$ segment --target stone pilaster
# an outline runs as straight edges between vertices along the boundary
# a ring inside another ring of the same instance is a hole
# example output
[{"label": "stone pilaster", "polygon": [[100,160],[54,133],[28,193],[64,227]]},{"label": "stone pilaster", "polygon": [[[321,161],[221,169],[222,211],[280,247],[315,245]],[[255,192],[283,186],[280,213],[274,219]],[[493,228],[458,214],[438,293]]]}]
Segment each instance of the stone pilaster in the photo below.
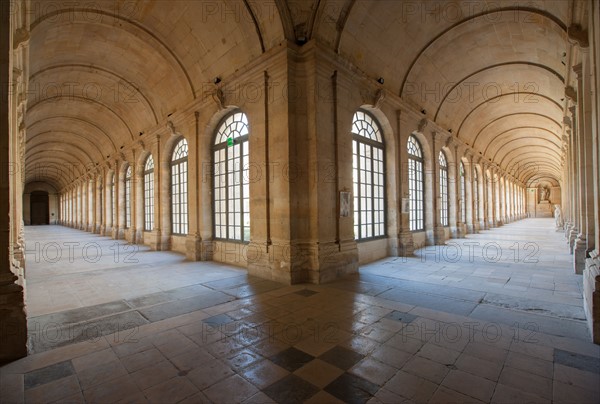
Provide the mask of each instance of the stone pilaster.
[{"label": "stone pilaster", "polygon": [[406,145],[409,137],[412,133],[412,129],[405,115],[401,110],[396,110],[397,124],[397,130],[399,142],[399,164],[402,168],[400,171],[398,210],[399,213],[397,217],[398,221],[397,250],[397,255],[406,257],[414,255],[414,243],[413,234],[410,230],[410,215],[408,210],[407,212],[408,204],[403,203],[410,198],[409,190],[408,167],[408,153]]},{"label": "stone pilaster", "polygon": [[214,243],[212,240],[202,240],[199,233],[189,234],[186,238],[186,258],[193,261],[208,261],[213,259]]},{"label": "stone pilaster", "polygon": [[[590,110],[590,91],[584,70],[589,71],[588,62],[572,67],[577,76],[577,95],[578,99],[577,108],[577,121],[576,130],[578,145],[578,179],[580,186],[579,201],[580,231],[574,243],[573,252],[574,259],[573,260],[575,272],[581,275],[585,267],[585,263],[589,252],[594,248],[593,232],[594,228],[593,215],[593,195],[594,189],[592,167],[592,147],[591,142],[592,138]],[[584,59],[588,56],[584,51]]]},{"label": "stone pilaster", "polygon": [[600,255],[597,249],[590,253],[590,257],[586,259],[585,268],[583,275],[583,303],[588,325],[592,335],[593,342],[600,345]]},{"label": "stone pilaster", "polygon": [[445,243],[445,231],[441,221],[440,213],[441,205],[439,165],[439,159],[438,157],[443,143],[442,134],[436,131],[431,131],[433,149],[432,160],[432,170],[431,174],[433,186],[433,196],[434,194],[433,203],[433,228],[430,235],[428,231],[428,243],[435,245],[441,245]]},{"label": "stone pilaster", "polygon": [[[21,219],[16,207],[11,205],[11,198],[15,199],[15,192],[19,199],[23,197],[14,188],[16,179],[14,175],[10,175],[11,169],[15,164],[21,164],[21,157],[19,152],[10,146],[16,142],[18,128],[12,127],[11,122],[11,114],[15,114],[16,100],[16,95],[9,91],[0,91],[0,96],[5,97],[0,104],[0,170],[0,247],[0,304],[0,365],[27,355],[27,325],[24,304],[24,292],[19,279],[15,274],[19,272],[20,268],[15,266],[12,245],[12,240],[19,236],[15,232],[20,224],[14,221]],[[0,86],[4,86],[3,90],[7,89],[8,83],[13,82],[11,55],[13,51],[11,45],[11,26],[11,2],[1,1],[0,6]]]}]

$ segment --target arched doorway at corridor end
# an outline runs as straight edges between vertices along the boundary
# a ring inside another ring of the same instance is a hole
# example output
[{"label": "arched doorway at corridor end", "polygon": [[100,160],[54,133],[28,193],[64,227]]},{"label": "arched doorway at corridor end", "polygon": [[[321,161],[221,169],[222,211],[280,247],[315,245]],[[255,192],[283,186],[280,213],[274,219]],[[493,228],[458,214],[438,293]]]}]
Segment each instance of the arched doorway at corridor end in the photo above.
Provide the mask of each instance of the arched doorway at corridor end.
[{"label": "arched doorway at corridor end", "polygon": [[48,192],[44,191],[33,191],[30,196],[30,217],[31,225],[45,225],[49,224],[49,197]]},{"label": "arched doorway at corridor end", "polygon": [[23,194],[23,202],[22,207],[23,223],[26,225],[38,225],[57,224],[59,219],[58,204],[58,193],[54,187],[48,183],[36,181],[26,184]]}]

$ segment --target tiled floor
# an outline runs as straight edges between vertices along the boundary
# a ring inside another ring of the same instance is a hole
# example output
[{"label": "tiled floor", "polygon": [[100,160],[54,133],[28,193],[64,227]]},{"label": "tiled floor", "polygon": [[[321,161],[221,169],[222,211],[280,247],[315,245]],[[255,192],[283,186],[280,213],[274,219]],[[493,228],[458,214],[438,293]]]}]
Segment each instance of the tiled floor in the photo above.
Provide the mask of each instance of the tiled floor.
[{"label": "tiled floor", "polygon": [[[451,240],[447,246],[421,249],[414,258],[388,258],[361,268],[360,274],[330,284],[285,286],[247,276],[244,271],[214,263],[188,263],[175,253],[137,251],[137,263],[115,259],[113,240],[58,227],[28,228],[28,304],[33,355],[0,368],[0,402],[78,402],[295,403],[503,402],[600,403],[600,346],[592,344],[583,318],[580,276],[573,275],[563,234],[553,232],[551,220],[529,219],[460,240]],[[50,264],[51,242],[61,243],[77,241],[72,264],[62,256],[57,265]],[[98,243],[103,253],[96,263],[89,254],[83,259],[81,247],[88,243]],[[39,263],[35,263],[35,241],[39,243]]]}]

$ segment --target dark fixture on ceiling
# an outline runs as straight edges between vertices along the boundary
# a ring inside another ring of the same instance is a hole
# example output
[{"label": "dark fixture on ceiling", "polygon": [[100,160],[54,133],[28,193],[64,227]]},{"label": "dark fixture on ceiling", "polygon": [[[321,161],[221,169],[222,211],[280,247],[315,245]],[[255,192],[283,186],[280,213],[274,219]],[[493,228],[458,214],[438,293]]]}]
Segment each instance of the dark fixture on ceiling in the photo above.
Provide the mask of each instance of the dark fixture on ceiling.
[{"label": "dark fixture on ceiling", "polygon": [[384,79],[381,77],[380,76],[377,80],[378,83],[380,84],[384,84]]},{"label": "dark fixture on ceiling", "polygon": [[421,109],[421,111],[419,111],[423,114],[426,114],[426,110],[425,109]]},{"label": "dark fixture on ceiling", "polygon": [[215,85],[220,83],[222,81],[220,77],[218,76],[213,80],[215,81],[213,81]]}]

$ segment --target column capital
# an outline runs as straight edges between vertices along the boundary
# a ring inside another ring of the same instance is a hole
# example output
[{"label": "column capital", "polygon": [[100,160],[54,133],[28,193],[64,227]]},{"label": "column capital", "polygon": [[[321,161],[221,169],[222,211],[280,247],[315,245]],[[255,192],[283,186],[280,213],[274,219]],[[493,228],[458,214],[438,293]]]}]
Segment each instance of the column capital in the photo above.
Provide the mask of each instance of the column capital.
[{"label": "column capital", "polygon": [[571,44],[579,46],[579,48],[584,49],[589,47],[588,35],[588,31],[583,29],[580,24],[571,24],[567,29],[568,40]]},{"label": "column capital", "polygon": [[573,70],[576,74],[577,75],[577,79],[580,80],[582,79],[583,70],[582,69],[582,63],[578,63],[578,64],[573,66],[572,68]]},{"label": "column capital", "polygon": [[417,126],[417,130],[418,132],[423,133],[426,128],[427,127],[429,122],[427,118],[422,118],[419,122]]},{"label": "column capital", "polygon": [[451,135],[447,137],[445,145],[447,146],[445,147],[451,148],[453,145],[454,147],[456,152],[460,144],[457,139]]},{"label": "column capital", "polygon": [[571,101],[573,102],[577,102],[577,93],[575,89],[571,86],[566,86],[565,89],[565,97]]},{"label": "column capital", "polygon": [[572,116],[574,117],[576,113],[577,109],[577,107],[578,106],[574,105],[568,108],[571,113]]}]

